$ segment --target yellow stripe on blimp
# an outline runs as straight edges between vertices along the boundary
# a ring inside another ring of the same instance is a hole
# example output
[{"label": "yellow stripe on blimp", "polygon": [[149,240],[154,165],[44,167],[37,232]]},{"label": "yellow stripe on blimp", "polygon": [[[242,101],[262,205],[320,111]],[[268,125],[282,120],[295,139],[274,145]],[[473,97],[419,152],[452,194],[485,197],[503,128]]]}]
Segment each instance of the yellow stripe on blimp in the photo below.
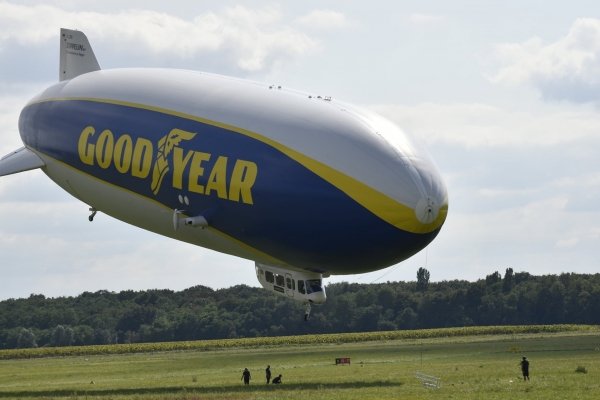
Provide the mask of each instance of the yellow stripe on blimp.
[{"label": "yellow stripe on blimp", "polygon": [[449,203],[446,198],[435,220],[429,224],[422,224],[416,217],[415,210],[376,190],[360,181],[284,145],[257,133],[241,128],[184,113],[158,107],[123,101],[106,99],[73,97],[71,98],[54,98],[37,101],[30,104],[58,101],[86,101],[118,105],[152,111],[188,119],[242,134],[267,144],[285,154],[342,191],[358,203],[381,219],[404,231],[420,234],[429,233],[439,228],[445,220]]},{"label": "yellow stripe on blimp", "polygon": [[409,232],[422,234],[431,232],[440,227],[446,218],[448,206],[447,197],[439,211],[436,219],[431,224],[422,224],[416,217],[415,210],[374,189],[360,181],[322,163],[279,144],[273,146],[301,164],[345,193],[354,200],[383,220],[400,229]]}]

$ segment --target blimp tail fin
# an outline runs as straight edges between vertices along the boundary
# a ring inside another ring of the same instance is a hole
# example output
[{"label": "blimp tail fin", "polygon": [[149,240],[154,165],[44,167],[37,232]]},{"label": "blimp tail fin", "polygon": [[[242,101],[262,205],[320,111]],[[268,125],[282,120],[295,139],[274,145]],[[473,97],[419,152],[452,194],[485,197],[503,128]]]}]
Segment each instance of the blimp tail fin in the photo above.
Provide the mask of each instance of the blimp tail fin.
[{"label": "blimp tail fin", "polygon": [[60,41],[60,60],[59,81],[67,80],[83,74],[101,69],[90,44],[85,34],[80,31],[61,28]]},{"label": "blimp tail fin", "polygon": [[32,151],[24,147],[23,147],[15,151],[14,151],[0,159],[0,176],[8,175],[43,167],[46,165],[39,156]]}]

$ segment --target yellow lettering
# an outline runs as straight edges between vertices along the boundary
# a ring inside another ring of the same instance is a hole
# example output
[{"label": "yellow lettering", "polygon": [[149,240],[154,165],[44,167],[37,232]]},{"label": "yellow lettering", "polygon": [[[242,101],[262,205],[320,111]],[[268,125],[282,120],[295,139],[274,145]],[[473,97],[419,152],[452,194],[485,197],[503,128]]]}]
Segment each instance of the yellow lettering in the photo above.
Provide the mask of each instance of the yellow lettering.
[{"label": "yellow lettering", "polygon": [[190,168],[189,176],[188,191],[204,194],[204,186],[198,183],[198,178],[202,176],[205,168],[201,167],[201,162],[210,160],[210,154],[201,152],[194,152]]},{"label": "yellow lettering", "polygon": [[81,161],[86,164],[90,165],[94,165],[94,152],[95,144],[88,144],[89,138],[95,134],[95,129],[91,126],[87,126],[82,132],[79,139],[78,146],[78,151]]},{"label": "yellow lettering", "polygon": [[239,201],[240,195],[241,193],[242,201],[247,204],[253,204],[251,189],[257,177],[257,165],[253,162],[242,160],[237,160],[233,171],[230,184],[229,199],[233,201]]},{"label": "yellow lettering", "polygon": [[216,190],[219,198],[227,199],[226,174],[227,163],[228,157],[220,156],[217,160],[212,170],[207,183],[206,188],[205,194],[208,195],[210,194],[211,190]]},{"label": "yellow lettering", "polygon": [[[176,146],[171,147],[173,154],[173,187],[177,189],[183,189],[183,175],[189,163],[188,191],[196,193],[210,195],[212,191],[216,191],[218,197],[244,203],[253,205],[252,188],[256,181],[258,170],[257,166],[254,162],[243,160],[236,160],[232,173],[228,191],[227,172],[228,157],[219,156],[212,168],[205,185],[200,184],[200,178],[204,176],[204,170],[202,163],[210,160],[212,154],[195,151],[188,151]],[[94,126],[88,126],[81,132],[78,144],[79,157],[83,163],[94,166],[95,160],[101,168],[107,169],[113,161],[118,172],[124,174],[131,170],[132,176],[144,179],[150,175],[154,153],[153,143],[149,140],[142,138],[137,139],[134,147],[132,136],[124,134],[115,142],[113,133],[107,129],[100,134],[95,144],[90,143],[91,137],[95,135],[95,130]],[[161,142],[162,146],[159,153],[164,152],[166,136]]]},{"label": "yellow lettering", "polygon": [[131,137],[128,135],[122,135],[117,141],[115,145],[114,154],[114,161],[116,169],[122,174],[127,173],[130,167],[132,159],[133,147],[133,143]]},{"label": "yellow lettering", "polygon": [[153,155],[153,145],[151,141],[142,138],[138,138],[135,146],[133,154],[132,166],[131,173],[132,171],[132,176],[140,178],[145,178],[149,175],[151,167]]},{"label": "yellow lettering", "polygon": [[174,169],[173,174],[173,187],[175,188],[182,189],[182,181],[183,173],[190,159],[194,153],[194,151],[189,150],[185,157],[183,155],[183,149],[176,147],[173,150]]},{"label": "yellow lettering", "polygon": [[97,142],[95,151],[98,164],[101,168],[106,169],[110,166],[112,160],[114,144],[114,140],[112,132],[109,130],[104,130],[100,135]]}]

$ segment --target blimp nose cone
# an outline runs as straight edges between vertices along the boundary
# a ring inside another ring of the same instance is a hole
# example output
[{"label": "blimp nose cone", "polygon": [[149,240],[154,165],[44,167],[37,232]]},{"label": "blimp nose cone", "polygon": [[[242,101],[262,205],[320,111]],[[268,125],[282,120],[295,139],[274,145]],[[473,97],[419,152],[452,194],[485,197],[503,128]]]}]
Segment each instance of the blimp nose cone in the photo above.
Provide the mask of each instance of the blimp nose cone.
[{"label": "blimp nose cone", "polygon": [[432,224],[437,218],[439,214],[440,208],[440,204],[432,197],[422,197],[418,202],[415,208],[415,214],[419,222],[423,224]]},{"label": "blimp nose cone", "polygon": [[413,219],[416,225],[414,228],[416,232],[422,233],[426,233],[434,231],[441,227],[445,221],[447,215],[448,205],[448,195],[445,183],[437,166],[426,151],[421,148],[418,154],[415,150],[417,146],[413,146],[413,157],[408,158],[405,162],[409,165],[404,171],[411,184],[405,187],[408,201],[405,204],[409,206],[414,213]]}]

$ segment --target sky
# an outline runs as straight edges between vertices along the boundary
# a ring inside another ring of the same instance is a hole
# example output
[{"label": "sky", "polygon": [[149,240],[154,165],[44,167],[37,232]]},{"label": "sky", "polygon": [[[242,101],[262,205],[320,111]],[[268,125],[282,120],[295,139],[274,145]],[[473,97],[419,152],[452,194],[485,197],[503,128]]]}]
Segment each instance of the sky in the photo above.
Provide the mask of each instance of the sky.
[{"label": "sky", "polygon": [[[369,274],[330,277],[325,283],[345,281],[364,283],[414,280],[419,267],[429,269],[432,281],[460,279],[474,281],[498,270],[503,276],[506,268],[538,275],[567,272],[598,273],[600,264],[600,10],[595,1],[374,1],[320,1],[286,2],[244,1],[38,1],[22,0],[18,2],[0,2],[0,156],[22,146],[18,130],[19,112],[29,99],[58,80],[59,28],[84,30],[103,69],[126,67],[158,67],[197,70],[267,82],[325,95],[372,109],[392,120],[426,146],[441,170],[449,191],[449,215],[438,237],[422,252],[395,266]],[[219,289],[239,284],[258,286],[252,262],[165,238],[100,214],[90,224],[88,206],[71,197],[38,170],[0,178],[0,299],[28,297],[32,292],[52,297],[77,295],[85,291],[168,288],[177,291],[197,284]]]}]

